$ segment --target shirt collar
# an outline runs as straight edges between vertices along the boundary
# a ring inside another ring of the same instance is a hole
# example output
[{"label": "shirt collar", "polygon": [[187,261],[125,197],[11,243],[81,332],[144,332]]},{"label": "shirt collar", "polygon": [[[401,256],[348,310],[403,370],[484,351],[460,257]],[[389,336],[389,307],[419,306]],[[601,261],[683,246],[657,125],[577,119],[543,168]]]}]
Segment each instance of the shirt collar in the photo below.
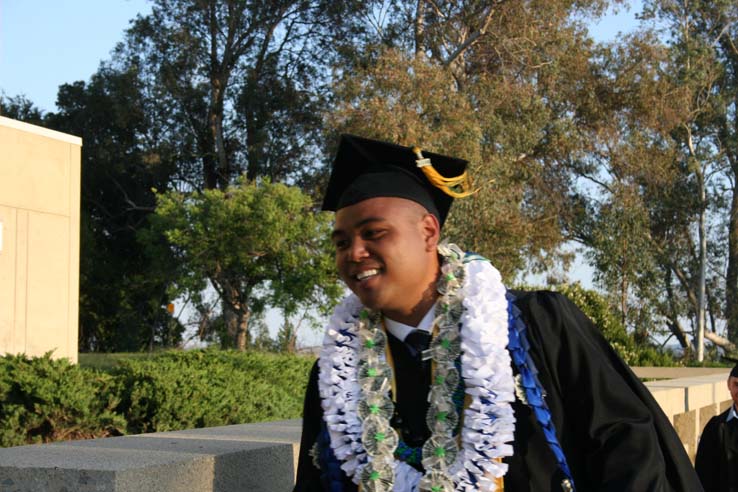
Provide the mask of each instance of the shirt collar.
[{"label": "shirt collar", "polygon": [[395,337],[402,341],[413,331],[417,329],[423,330],[430,333],[432,330],[435,311],[435,303],[424,316],[416,328],[393,320],[385,316],[384,319],[387,330]]},{"label": "shirt collar", "polygon": [[738,419],[738,413],[736,410],[736,406],[734,403],[731,407],[726,419],[726,422],[728,422],[735,418]]}]

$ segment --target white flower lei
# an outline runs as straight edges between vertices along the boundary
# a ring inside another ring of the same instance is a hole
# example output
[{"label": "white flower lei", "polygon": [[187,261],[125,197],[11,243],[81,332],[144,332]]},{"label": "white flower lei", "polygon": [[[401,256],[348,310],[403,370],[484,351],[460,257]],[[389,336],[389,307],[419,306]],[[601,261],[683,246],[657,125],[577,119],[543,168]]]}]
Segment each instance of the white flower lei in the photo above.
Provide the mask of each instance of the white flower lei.
[{"label": "white flower lei", "polygon": [[[463,253],[456,245],[439,245],[439,252],[444,258],[443,275],[452,267],[463,268],[464,278],[458,294],[462,298],[463,311],[461,315],[461,371],[471,403],[464,411],[461,445],[455,460],[447,471],[457,491],[496,491],[496,478],[504,476],[508,466],[496,459],[512,455],[514,417],[511,403],[514,399],[515,386],[508,349],[508,316],[506,291],[498,271],[488,261],[473,261],[462,265]],[[360,324],[359,315],[363,308],[358,298],[352,293],[336,308],[327,328],[319,362],[319,389],[332,449],[343,470],[355,483],[359,483],[363,468],[372,460],[362,443],[363,423],[357,411],[363,394],[358,379],[359,360],[363,354],[359,334]],[[416,492],[422,475],[408,464],[392,460],[392,490],[396,492]]]}]

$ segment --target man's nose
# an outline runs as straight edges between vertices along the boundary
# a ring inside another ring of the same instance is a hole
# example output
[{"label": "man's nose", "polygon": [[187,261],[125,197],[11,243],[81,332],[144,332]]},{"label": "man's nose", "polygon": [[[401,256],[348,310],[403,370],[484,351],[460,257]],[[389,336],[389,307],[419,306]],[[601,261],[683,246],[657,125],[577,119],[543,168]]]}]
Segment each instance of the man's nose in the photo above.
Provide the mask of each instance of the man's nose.
[{"label": "man's nose", "polygon": [[352,243],[349,249],[349,257],[350,261],[355,262],[359,262],[369,256],[366,246],[365,242],[361,239],[355,239]]}]

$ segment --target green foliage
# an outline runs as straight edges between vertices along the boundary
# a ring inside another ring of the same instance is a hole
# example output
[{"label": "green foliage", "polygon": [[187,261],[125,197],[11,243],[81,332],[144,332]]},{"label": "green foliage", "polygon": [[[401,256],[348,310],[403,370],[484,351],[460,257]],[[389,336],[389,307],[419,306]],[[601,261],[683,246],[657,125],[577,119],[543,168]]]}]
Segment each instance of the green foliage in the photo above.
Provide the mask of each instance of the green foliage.
[{"label": "green foliage", "polygon": [[42,111],[33,104],[34,103],[22,95],[11,97],[7,96],[0,90],[0,116],[14,119],[28,123],[38,125],[42,125],[44,116]]},{"label": "green foliage", "polygon": [[78,363],[81,368],[100,370],[110,372],[114,369],[120,367],[122,361],[129,359],[149,359],[156,356],[158,353],[140,352],[119,352],[117,353],[80,353],[78,357]]},{"label": "green foliage", "polygon": [[2,447],[50,441],[122,435],[126,426],[123,416],[114,409],[119,405],[117,380],[109,375],[90,371],[71,364],[65,359],[53,360],[48,352],[45,356],[31,359],[21,356],[6,355],[0,359],[0,441]]},{"label": "green foliage", "polygon": [[272,420],[299,418],[309,371],[314,359],[307,357],[249,352],[205,350],[182,352],[165,352],[143,357],[138,354],[117,354],[83,361],[106,370],[92,369],[73,365],[65,360],[52,360],[48,354],[43,357],[5,356],[0,362],[0,446],[11,446],[31,443],[158,431],[165,431]]},{"label": "green foliage", "polygon": [[252,314],[259,315],[267,305],[280,309],[288,317],[307,307],[317,307],[320,312],[327,313],[342,293],[336,278],[330,234],[331,228],[328,215],[314,212],[311,199],[297,188],[264,180],[251,182],[243,180],[223,191],[215,189],[189,194],[170,192],[160,195],[156,212],[151,219],[150,243],[155,245],[160,234],[166,237],[180,266],[172,296],[186,294],[196,297],[210,285],[236,317],[238,330],[237,348],[245,348],[248,319]]},{"label": "green foliage", "polygon": [[316,67],[326,56],[330,43],[323,38],[333,23],[325,17],[345,8],[344,2],[314,1],[247,2],[234,0],[152,0],[150,15],[136,17],[113,55],[114,62],[125,67],[142,68],[144,75],[138,82],[151,97],[147,100],[148,110],[156,115],[162,130],[161,137],[178,150],[182,180],[195,189],[227,188],[239,174],[246,174],[249,179],[268,177],[275,180],[297,179],[315,169],[316,136],[321,128],[321,115],[325,102],[320,80],[326,75]]},{"label": "green foliage", "polygon": [[593,290],[584,288],[579,283],[560,285],[554,289],[563,294],[581,309],[595,324],[601,331],[604,337],[613,345],[618,344],[624,347],[628,346],[633,343],[616,313],[608,303],[605,298]]},{"label": "green foliage", "polygon": [[136,433],[214,426],[248,422],[294,418],[301,414],[306,378],[312,363],[310,359],[252,352],[247,354],[225,351],[210,350],[206,351],[169,352],[148,360],[124,360],[116,373],[123,390],[119,409],[127,416],[129,432]]},{"label": "green foliage", "polygon": [[594,323],[601,331],[604,337],[627,364],[633,366],[673,366],[676,362],[671,354],[659,350],[653,346],[636,343],[632,335],[628,333],[620,318],[618,311],[612,308],[604,297],[595,291],[584,288],[578,283],[555,286],[553,289],[563,294],[582,310]]},{"label": "green foliage", "polygon": [[119,70],[104,64],[87,82],[80,81],[60,86],[57,100],[58,112],[47,115],[44,124],[54,129],[82,137],[84,142],[81,172],[80,267],[80,317],[79,344],[81,351],[133,351],[155,346],[174,346],[178,341],[183,327],[173,322],[163,307],[167,304],[166,289],[170,279],[168,266],[172,258],[165,247],[149,253],[137,240],[137,231],[146,225],[146,218],[155,208],[155,195],[151,188],[164,188],[177,172],[171,150],[159,141],[153,121],[155,117],[147,106],[139,81],[139,69]]}]

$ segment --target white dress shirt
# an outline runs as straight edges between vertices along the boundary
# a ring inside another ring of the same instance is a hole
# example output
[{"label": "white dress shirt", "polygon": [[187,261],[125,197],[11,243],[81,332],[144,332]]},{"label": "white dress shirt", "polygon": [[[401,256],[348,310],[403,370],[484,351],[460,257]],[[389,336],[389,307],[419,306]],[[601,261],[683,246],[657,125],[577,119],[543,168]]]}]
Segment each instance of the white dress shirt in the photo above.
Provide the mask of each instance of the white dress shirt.
[{"label": "white dress shirt", "polygon": [[395,337],[402,341],[413,331],[416,329],[424,330],[430,334],[432,330],[435,311],[435,303],[421,320],[417,327],[410,326],[393,320],[385,316],[384,319],[387,330]]}]

